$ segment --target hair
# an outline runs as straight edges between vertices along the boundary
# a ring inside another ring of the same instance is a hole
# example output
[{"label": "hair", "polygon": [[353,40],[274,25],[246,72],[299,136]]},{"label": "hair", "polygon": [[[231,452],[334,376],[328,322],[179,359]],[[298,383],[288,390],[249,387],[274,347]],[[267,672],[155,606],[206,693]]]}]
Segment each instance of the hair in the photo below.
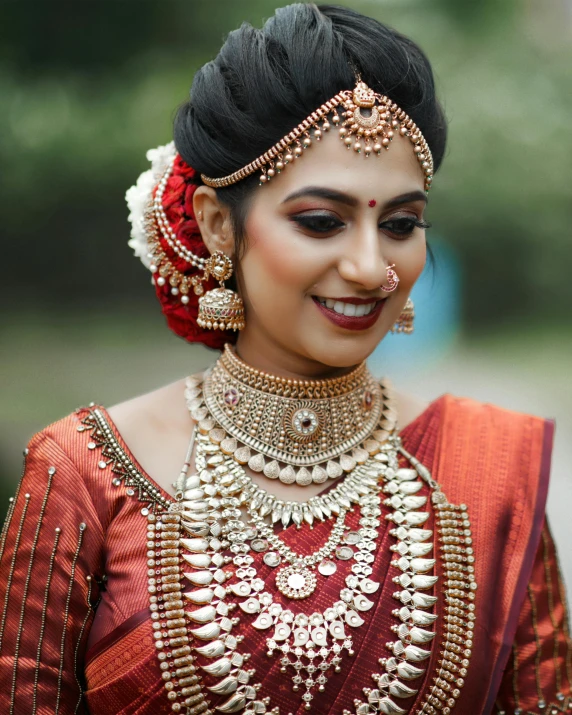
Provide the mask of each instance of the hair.
[{"label": "hair", "polygon": [[[174,126],[175,145],[183,160],[199,174],[215,177],[227,175],[241,168],[266,151],[322,104],[342,90],[354,88],[357,73],[370,88],[388,96],[413,119],[421,130],[433,154],[435,170],[441,165],[445,149],[447,126],[443,110],[437,99],[431,65],[423,52],[413,41],[376,20],[345,7],[297,3],[281,8],[259,30],[246,23],[229,34],[217,57],[200,68],[194,76],[190,99],[178,109]],[[228,206],[238,248],[242,245],[249,197],[259,183],[255,175],[217,191],[220,200]]]}]

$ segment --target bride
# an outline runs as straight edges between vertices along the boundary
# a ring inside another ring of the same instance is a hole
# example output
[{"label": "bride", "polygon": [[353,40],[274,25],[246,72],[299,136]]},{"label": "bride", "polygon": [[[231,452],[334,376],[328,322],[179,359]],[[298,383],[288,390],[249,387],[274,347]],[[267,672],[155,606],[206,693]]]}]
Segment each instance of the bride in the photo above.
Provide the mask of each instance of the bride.
[{"label": "bride", "polygon": [[409,295],[426,262],[427,197],[444,155],[447,128],[427,58],[411,40],[358,12],[328,5],[296,4],[282,8],[259,30],[246,24],[229,35],[216,58],[196,72],[189,101],[176,114],[173,143],[148,152],[152,166],[128,193],[133,249],[149,270],[169,327],[183,338],[221,351],[208,370],[108,409],[96,404],[79,410],[34,436],[27,451],[23,478],[10,507],[0,543],[0,702],[4,713],[47,714],[272,713],[391,714],[563,713],[571,711],[572,647],[556,551],[544,516],[553,428],[550,421],[447,395],[429,404],[393,391],[388,380],[373,378],[364,362],[390,331],[412,332],[415,313]]}]

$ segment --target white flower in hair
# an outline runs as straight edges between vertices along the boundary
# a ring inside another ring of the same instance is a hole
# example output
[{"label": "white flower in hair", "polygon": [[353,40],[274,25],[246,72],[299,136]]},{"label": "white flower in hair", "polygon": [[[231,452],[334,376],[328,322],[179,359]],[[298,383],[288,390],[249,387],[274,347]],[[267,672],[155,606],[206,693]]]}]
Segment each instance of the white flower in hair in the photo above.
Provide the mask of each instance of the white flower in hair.
[{"label": "white flower in hair", "polygon": [[144,225],[144,215],[152,195],[152,191],[157,184],[161,176],[176,156],[176,149],[173,141],[168,144],[147,151],[146,157],[151,163],[151,168],[140,175],[135,185],[129,188],[126,193],[125,198],[130,212],[128,218],[131,224],[130,239],[127,244],[133,249],[136,256],[141,260],[145,267],[149,269],[151,264],[147,242],[147,236]]}]

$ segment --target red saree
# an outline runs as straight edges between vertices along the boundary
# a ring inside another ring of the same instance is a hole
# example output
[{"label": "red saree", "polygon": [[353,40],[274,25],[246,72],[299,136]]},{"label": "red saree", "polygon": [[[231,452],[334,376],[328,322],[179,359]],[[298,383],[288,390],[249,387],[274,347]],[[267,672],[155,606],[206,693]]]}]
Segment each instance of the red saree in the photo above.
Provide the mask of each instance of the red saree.
[{"label": "red saree", "polygon": [[[32,714],[155,715],[172,712],[155,649],[147,588],[146,521],[140,513],[151,498],[168,503],[169,497],[145,475],[102,409],[93,431],[82,422],[93,410],[81,410],[35,436],[29,446],[24,476],[9,511],[0,544],[0,713]],[[466,503],[473,532],[477,584],[475,633],[468,674],[459,685],[439,661],[447,627],[447,605],[441,596],[437,604],[436,634],[425,675],[416,682],[417,694],[399,704],[407,713],[554,713],[571,711],[572,654],[562,582],[559,575],[555,550],[544,516],[553,425],[540,419],[446,396],[434,403],[401,433],[405,448],[429,468],[452,504]],[[372,687],[372,673],[379,672],[378,659],[388,655],[383,644],[392,639],[394,572],[391,562],[389,526],[382,521],[379,548],[372,566],[381,585],[366,624],[355,632],[355,654],[315,697],[312,712],[338,714],[355,711],[354,699],[364,700],[363,688]],[[246,667],[255,669],[262,686],[259,698],[270,694],[283,715],[305,712],[288,676],[280,673],[279,660],[266,657],[266,636],[240,623],[235,626],[232,635],[244,635],[243,648],[251,654]],[[320,523],[311,531],[288,530],[286,541],[295,541],[299,550],[325,541],[329,527]],[[307,605],[308,613],[325,606],[341,586],[336,573]],[[125,474],[139,474],[147,483],[147,495],[123,485]],[[188,688],[198,705],[189,707],[189,713],[209,712],[195,686]],[[273,575],[268,567],[259,574],[273,589]],[[436,596],[443,578],[442,564],[438,560]],[[212,710],[226,698],[209,694]],[[207,674],[202,685],[212,685]]]}]

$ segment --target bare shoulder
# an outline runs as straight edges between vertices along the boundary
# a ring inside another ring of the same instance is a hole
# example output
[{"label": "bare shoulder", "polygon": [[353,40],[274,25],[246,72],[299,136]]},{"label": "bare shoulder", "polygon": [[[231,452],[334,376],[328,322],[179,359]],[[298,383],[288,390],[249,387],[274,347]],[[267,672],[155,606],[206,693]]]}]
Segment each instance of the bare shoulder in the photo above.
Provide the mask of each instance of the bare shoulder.
[{"label": "bare shoulder", "polygon": [[148,475],[167,489],[177,475],[181,468],[192,431],[192,421],[187,409],[184,394],[185,380],[181,379],[173,383],[108,408],[108,413],[126,445]]},{"label": "bare shoulder", "polygon": [[117,404],[107,410],[118,429],[124,437],[132,430],[153,430],[171,428],[184,416],[188,419],[185,406],[184,395],[184,378],[175,382],[152,391]]},{"label": "bare shoulder", "polygon": [[404,428],[418,417],[428,408],[430,403],[416,396],[406,393],[394,391],[398,416],[399,430]]}]

